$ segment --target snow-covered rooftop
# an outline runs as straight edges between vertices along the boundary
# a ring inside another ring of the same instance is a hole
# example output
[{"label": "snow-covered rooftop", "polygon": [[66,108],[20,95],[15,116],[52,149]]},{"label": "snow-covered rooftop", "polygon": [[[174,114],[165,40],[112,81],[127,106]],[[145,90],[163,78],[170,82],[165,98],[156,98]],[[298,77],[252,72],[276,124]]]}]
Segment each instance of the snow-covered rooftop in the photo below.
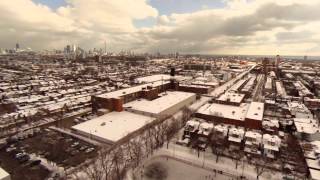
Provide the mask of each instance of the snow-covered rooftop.
[{"label": "snow-covered rooftop", "polygon": [[285,90],[285,89],[280,81],[277,81],[275,82],[276,86],[277,94],[283,97],[287,95],[286,91]]},{"label": "snow-covered rooftop", "polygon": [[242,94],[229,91],[230,92],[227,92],[221,95],[217,100],[222,101],[228,101],[236,103],[239,103],[244,99],[245,95],[246,94]]},{"label": "snow-covered rooftop", "polygon": [[281,145],[281,140],[278,136],[274,135],[267,134],[263,134],[262,140],[263,142],[264,148],[267,149],[275,151],[279,151],[280,143]]},{"label": "snow-covered rooftop", "polygon": [[256,120],[262,121],[263,117],[264,107],[264,103],[258,102],[251,102],[251,103],[247,112],[246,117],[246,118]]},{"label": "snow-covered rooftop", "polygon": [[198,113],[203,114],[226,118],[231,119],[243,121],[245,120],[246,115],[248,108],[249,105],[245,103],[240,104],[240,106],[234,106],[222,104],[212,103],[214,104],[207,104],[201,107],[198,111]]},{"label": "snow-covered rooftop", "polygon": [[261,139],[262,137],[261,133],[256,132],[252,131],[246,131],[245,136],[246,137],[248,137],[256,139]]},{"label": "snow-covered rooftop", "polygon": [[164,93],[161,93],[159,98],[153,100],[139,99],[128,103],[123,107],[130,107],[130,109],[137,110],[143,112],[151,113],[152,114],[157,115],[178,104],[182,102],[191,98],[195,98],[195,94],[193,93],[174,91],[168,91]]},{"label": "snow-covered rooftop", "polygon": [[73,129],[90,136],[92,135],[107,141],[115,142],[119,140],[128,134],[142,127],[148,123],[152,122],[156,118],[153,118],[125,111],[120,112],[112,112],[96,118],[74,126],[71,128]]},{"label": "snow-covered rooftop", "polygon": [[132,87],[111,92],[99,95],[96,97],[107,98],[117,98],[124,95],[129,94],[135,93],[140,91],[143,89],[141,88],[146,88],[148,86],[156,87],[159,86],[164,85],[169,83],[169,81],[163,81],[165,82],[159,81],[155,82],[154,82],[137,86]]},{"label": "snow-covered rooftop", "polygon": [[213,123],[202,122],[200,125],[199,130],[199,134],[209,135],[211,132],[213,128]]},{"label": "snow-covered rooftop", "polygon": [[238,142],[238,143],[242,141],[244,136],[244,129],[240,128],[234,128],[236,127],[229,129],[229,135],[228,139],[229,141]]},{"label": "snow-covered rooftop", "polygon": [[304,133],[311,134],[319,133],[320,131],[320,130],[317,123],[314,119],[308,119],[294,118],[294,123],[295,125],[297,130],[296,131],[300,133]]},{"label": "snow-covered rooftop", "polygon": [[222,124],[217,124],[219,125],[214,126],[215,131],[224,132],[226,132],[227,134],[228,130],[228,127]]},{"label": "snow-covered rooftop", "polygon": [[10,176],[5,170],[0,167],[0,178],[1,180],[4,179],[10,179],[9,176]]},{"label": "snow-covered rooftop", "polygon": [[[155,74],[157,75],[153,75],[144,77],[137,78],[136,81],[139,83],[151,83],[151,82],[170,80],[168,79],[172,78],[170,75],[166,74]],[[177,80],[179,81],[183,81],[188,79],[192,79],[192,77],[186,76],[178,76],[180,75],[172,77]]]},{"label": "snow-covered rooftop", "polygon": [[272,88],[272,79],[269,77],[268,76],[265,84],[265,89],[271,90]]},{"label": "snow-covered rooftop", "polygon": [[195,120],[191,120],[187,121],[186,125],[189,126],[194,126],[192,127],[196,126],[199,126],[200,122]]}]

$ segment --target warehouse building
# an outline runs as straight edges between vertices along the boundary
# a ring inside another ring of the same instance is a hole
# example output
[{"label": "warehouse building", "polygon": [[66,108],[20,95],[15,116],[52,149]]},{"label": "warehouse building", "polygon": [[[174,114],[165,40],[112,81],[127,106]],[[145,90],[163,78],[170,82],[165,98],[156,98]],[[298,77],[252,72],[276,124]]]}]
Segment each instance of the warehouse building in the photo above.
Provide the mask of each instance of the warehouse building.
[{"label": "warehouse building", "polygon": [[158,81],[156,82],[150,83],[120,90],[107,93],[95,96],[92,96],[92,107],[93,111],[97,111],[99,109],[106,109],[110,111],[116,111],[120,112],[123,111],[123,104],[136,100],[140,98],[144,98],[150,100],[155,99],[157,98],[159,93],[169,89],[170,85],[171,85],[169,81]]},{"label": "warehouse building", "polygon": [[120,112],[113,112],[100,116],[96,118],[74,126],[72,128],[73,131],[77,133],[82,135],[107,144],[112,144],[120,140],[129,134],[138,130],[147,124],[152,122],[155,118],[150,117],[125,111]]},{"label": "warehouse building", "polygon": [[172,115],[184,107],[187,106],[191,105],[192,103],[196,101],[196,94],[192,93],[173,91],[166,91],[168,92],[161,93],[158,98],[152,100],[144,99],[138,99],[134,101],[132,101],[124,105],[124,108],[128,111],[133,112],[138,114],[147,115],[153,117],[158,117],[163,116]]},{"label": "warehouse building", "polygon": [[262,127],[262,123],[264,108],[264,103],[257,102],[253,102],[249,104],[247,103],[242,103],[238,106],[231,105],[225,104],[212,103],[212,104],[209,103],[203,106],[197,111],[196,116],[197,117],[210,121],[212,121],[216,124],[221,124],[219,123],[233,125],[247,128],[252,129],[261,129]]}]

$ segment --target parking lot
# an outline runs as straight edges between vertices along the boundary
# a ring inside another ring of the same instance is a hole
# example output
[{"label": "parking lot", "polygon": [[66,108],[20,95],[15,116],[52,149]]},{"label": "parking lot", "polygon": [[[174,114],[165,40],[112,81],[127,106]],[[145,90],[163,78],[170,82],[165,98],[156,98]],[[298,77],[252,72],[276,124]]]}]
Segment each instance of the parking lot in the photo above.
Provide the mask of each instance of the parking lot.
[{"label": "parking lot", "polygon": [[56,165],[65,169],[77,166],[89,158],[96,156],[98,148],[90,144],[60,132],[48,129],[43,129],[45,130],[32,131],[10,138],[7,144],[1,145],[0,156],[0,166],[12,175],[12,179],[30,179],[34,180],[47,178],[51,173],[43,164],[40,159],[45,159],[52,165]]},{"label": "parking lot", "polygon": [[57,165],[66,169],[72,167],[76,166],[83,162],[87,159],[96,156],[97,148],[85,142],[79,140],[68,135],[63,134],[49,129],[46,129],[38,135],[34,137],[26,139],[23,143],[27,152],[30,153],[34,153],[43,157],[50,161],[56,163]]},{"label": "parking lot", "polygon": [[[4,169],[9,173],[11,174],[11,179],[14,180],[22,180],[20,179],[29,180],[40,180],[44,179],[49,176],[50,172],[50,171],[40,164],[37,164],[40,162],[35,159],[33,161],[32,159],[26,160],[29,158],[16,158],[16,154],[20,153],[24,151],[24,149],[20,147],[13,148],[14,146],[10,147],[12,148],[9,147],[10,152],[7,152],[7,148],[1,148],[0,153],[0,166]],[[20,143],[16,143],[17,146],[20,146]]]}]

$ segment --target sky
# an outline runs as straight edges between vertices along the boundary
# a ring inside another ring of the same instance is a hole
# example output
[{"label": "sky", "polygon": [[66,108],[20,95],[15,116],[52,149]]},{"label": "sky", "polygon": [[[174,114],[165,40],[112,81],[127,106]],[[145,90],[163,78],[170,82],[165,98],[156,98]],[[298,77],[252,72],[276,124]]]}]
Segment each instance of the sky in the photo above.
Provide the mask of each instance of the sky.
[{"label": "sky", "polygon": [[0,48],[13,48],[17,42],[23,47],[29,47],[35,50],[56,49],[62,49],[68,44],[75,44],[85,49],[103,48],[106,40],[108,51],[130,50],[138,53],[149,52],[171,53],[175,52],[184,53],[219,54],[276,55],[320,55],[320,0],[314,0],[186,0],[70,0],[14,0],[6,1],[2,0],[0,4]]}]

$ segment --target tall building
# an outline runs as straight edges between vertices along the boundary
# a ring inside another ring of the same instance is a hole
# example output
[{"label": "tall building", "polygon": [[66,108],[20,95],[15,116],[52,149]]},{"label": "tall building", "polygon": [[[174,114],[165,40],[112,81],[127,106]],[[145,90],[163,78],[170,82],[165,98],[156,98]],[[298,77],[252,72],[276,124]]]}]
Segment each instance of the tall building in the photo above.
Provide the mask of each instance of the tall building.
[{"label": "tall building", "polygon": [[67,45],[65,49],[65,53],[69,54],[71,51],[71,46],[69,45]]},{"label": "tall building", "polygon": [[16,50],[20,49],[20,47],[19,43],[16,43]]},{"label": "tall building", "polygon": [[281,55],[277,55],[276,58],[276,62],[275,62],[277,69],[281,61],[280,56]]}]

